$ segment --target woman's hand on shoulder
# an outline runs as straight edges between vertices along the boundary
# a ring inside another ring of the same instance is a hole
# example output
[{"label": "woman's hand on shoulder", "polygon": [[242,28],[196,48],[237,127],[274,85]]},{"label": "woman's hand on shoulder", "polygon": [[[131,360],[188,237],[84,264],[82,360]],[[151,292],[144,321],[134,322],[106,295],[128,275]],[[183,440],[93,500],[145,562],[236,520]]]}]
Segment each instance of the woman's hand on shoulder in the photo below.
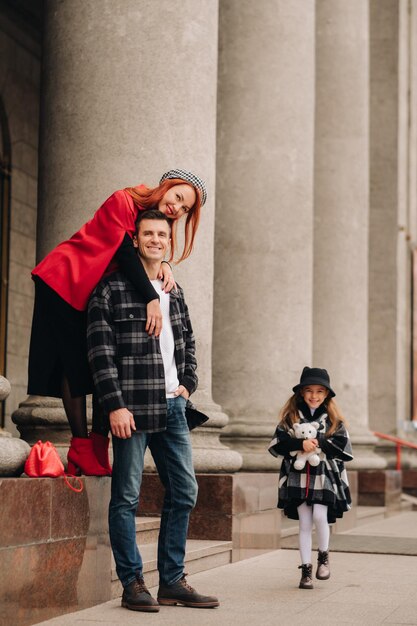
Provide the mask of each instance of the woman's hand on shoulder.
[{"label": "woman's hand on shoulder", "polygon": [[171,266],[166,262],[162,262],[158,276],[158,277],[163,283],[162,287],[165,292],[168,293],[174,288],[176,289],[176,284],[172,270]]},{"label": "woman's hand on shoulder", "polygon": [[146,332],[150,335],[155,334],[155,338],[160,335],[162,328],[162,314],[160,306],[160,302],[158,298],[157,298],[147,303],[147,319],[145,328]]}]

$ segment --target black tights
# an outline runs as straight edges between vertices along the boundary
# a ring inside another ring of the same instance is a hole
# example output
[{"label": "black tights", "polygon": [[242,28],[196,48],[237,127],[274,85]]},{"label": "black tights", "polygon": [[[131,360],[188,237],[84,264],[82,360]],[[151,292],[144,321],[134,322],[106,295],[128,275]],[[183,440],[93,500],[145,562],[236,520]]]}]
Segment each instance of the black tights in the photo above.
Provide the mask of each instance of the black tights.
[{"label": "black tights", "polygon": [[[68,378],[64,376],[61,382],[62,399],[64,407],[73,437],[88,438],[87,416],[86,407],[86,396],[72,397],[70,391]],[[102,417],[102,412],[99,405],[96,394],[93,394],[93,407],[92,430],[95,433],[107,437],[109,433],[108,423]]]},{"label": "black tights", "polygon": [[86,405],[86,396],[72,397],[69,385],[69,381],[65,375],[62,379],[61,384],[62,399],[64,407],[73,437],[87,438],[88,436]]}]

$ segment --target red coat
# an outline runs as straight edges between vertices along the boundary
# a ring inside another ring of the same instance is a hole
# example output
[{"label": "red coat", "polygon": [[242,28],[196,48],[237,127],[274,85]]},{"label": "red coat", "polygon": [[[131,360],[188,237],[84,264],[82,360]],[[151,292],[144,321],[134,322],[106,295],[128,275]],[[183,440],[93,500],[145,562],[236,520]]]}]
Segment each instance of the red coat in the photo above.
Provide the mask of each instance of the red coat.
[{"label": "red coat", "polygon": [[115,254],[127,232],[132,238],[135,233],[135,222],[138,211],[131,196],[124,190],[120,190],[113,193],[96,212],[91,220],[87,223],[69,239],[61,243],[50,252],[32,271],[32,276],[38,276],[62,297],[67,302],[76,309],[81,311],[86,309],[89,296],[104,274],[117,268],[115,261],[110,265]]}]

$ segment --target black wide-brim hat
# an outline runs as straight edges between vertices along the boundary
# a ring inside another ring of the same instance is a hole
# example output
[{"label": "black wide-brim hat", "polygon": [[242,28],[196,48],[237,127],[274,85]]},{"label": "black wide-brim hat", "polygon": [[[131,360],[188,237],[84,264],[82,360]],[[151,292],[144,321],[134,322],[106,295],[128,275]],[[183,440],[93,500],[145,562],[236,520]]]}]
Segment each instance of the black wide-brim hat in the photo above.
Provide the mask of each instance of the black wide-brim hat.
[{"label": "black wide-brim hat", "polygon": [[307,366],[303,370],[300,379],[300,383],[293,388],[293,392],[296,393],[302,388],[309,385],[319,385],[324,387],[329,390],[329,394],[332,398],[336,395],[332,389],[330,385],[330,379],[328,373],[326,369],[315,368],[311,368]]}]

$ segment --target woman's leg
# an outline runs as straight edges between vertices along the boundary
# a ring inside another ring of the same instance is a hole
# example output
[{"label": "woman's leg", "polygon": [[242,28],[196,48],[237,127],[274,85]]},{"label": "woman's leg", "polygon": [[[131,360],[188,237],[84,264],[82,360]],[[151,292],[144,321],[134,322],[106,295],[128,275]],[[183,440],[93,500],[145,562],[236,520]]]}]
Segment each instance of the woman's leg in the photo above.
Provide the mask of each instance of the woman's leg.
[{"label": "woman's leg", "polygon": [[73,398],[71,395],[68,378],[64,375],[62,379],[61,386],[62,398],[64,407],[71,430],[73,437],[82,438],[88,438],[86,405],[86,396],[81,396]]},{"label": "woman's leg", "polygon": [[302,565],[311,563],[312,541],[313,519],[313,508],[304,502],[298,507],[299,523],[299,547]]}]

